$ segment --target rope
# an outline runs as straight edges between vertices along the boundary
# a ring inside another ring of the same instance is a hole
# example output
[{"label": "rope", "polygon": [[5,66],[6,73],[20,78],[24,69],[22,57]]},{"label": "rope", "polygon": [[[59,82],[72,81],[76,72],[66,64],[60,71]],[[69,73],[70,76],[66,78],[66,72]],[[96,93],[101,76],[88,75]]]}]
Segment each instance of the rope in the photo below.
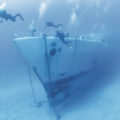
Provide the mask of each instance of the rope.
[{"label": "rope", "polygon": [[[72,54],[71,52],[72,56],[70,66],[70,68],[69,73],[70,71],[69,76],[71,76],[72,71],[73,73],[74,67],[74,60],[76,56],[76,50],[77,42],[76,44],[77,38],[75,38],[74,42],[73,46],[74,44],[73,48],[74,50]],[[73,42],[73,41],[72,40],[72,42]]]},{"label": "rope", "polygon": [[[50,90],[50,95],[52,91],[53,90],[52,81],[51,81],[51,75],[50,75],[50,64],[49,64],[49,58],[47,53],[48,50],[47,50],[47,39],[46,39],[46,35],[44,35],[44,40],[45,40],[45,50],[47,51],[45,53],[46,54],[46,58],[47,58],[48,76],[49,77],[50,86],[49,86],[50,87],[49,90]],[[54,110],[56,117],[57,120],[59,120],[61,118],[61,115],[57,111],[55,107],[54,100],[53,98],[51,98],[51,96],[47,96],[50,97],[49,99],[50,99],[50,102],[52,104],[53,110]],[[51,98],[51,99],[50,98]]]},{"label": "rope", "polygon": [[48,72],[48,75],[50,86],[49,85],[50,89],[49,87],[50,91],[51,93],[52,86],[51,82],[52,83],[51,79],[50,70],[49,60],[47,52],[48,51],[47,48],[47,44],[46,35],[44,35],[45,45],[45,53],[47,61],[47,66],[48,70],[47,68]]},{"label": "rope", "polygon": [[29,77],[30,82],[32,91],[34,103],[35,103],[36,107],[40,107],[40,103],[38,103],[36,98],[34,89],[33,84],[32,78],[32,74],[31,70],[30,65],[28,65],[28,69]]}]

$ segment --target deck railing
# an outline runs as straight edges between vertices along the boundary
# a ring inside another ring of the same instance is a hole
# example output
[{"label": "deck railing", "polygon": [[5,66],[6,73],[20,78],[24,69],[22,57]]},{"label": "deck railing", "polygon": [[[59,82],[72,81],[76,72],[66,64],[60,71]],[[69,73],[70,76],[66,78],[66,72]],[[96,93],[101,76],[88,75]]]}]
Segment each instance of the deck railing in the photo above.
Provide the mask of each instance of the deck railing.
[{"label": "deck railing", "polygon": [[[66,34],[66,38],[64,39],[69,40],[67,39],[72,40],[81,40],[90,41],[94,41],[102,43],[105,43],[106,45],[107,41],[105,39],[98,34],[92,34],[94,33],[88,34],[84,34],[80,33],[82,34],[78,33],[75,33],[71,35]],[[30,37],[42,37],[44,33],[45,34],[46,34],[47,37],[56,37],[56,34],[52,32],[45,32],[47,33],[37,32],[39,33],[35,33],[34,35],[31,35],[31,33],[20,33],[14,34],[14,38]]]}]

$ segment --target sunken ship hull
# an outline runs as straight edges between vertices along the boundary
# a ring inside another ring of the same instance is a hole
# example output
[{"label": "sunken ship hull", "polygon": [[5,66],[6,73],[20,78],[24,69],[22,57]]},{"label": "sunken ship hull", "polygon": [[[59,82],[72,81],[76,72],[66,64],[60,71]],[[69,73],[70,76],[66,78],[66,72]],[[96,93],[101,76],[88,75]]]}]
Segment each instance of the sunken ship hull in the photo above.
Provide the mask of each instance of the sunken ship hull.
[{"label": "sunken ship hull", "polygon": [[[14,41],[21,54],[22,54],[27,62],[32,67],[34,72],[38,78],[41,82],[48,96],[48,98],[56,99],[60,98],[61,100],[61,94],[58,93],[62,93],[62,98],[73,92],[76,87],[75,86],[75,85],[80,86],[80,82],[76,81],[81,76],[92,70],[103,63],[105,60],[106,53],[107,49],[106,50],[106,45],[96,40],[85,40],[74,38],[66,38],[66,41],[70,42],[70,43],[72,47],[71,48],[66,45],[56,37],[19,37],[14,39]],[[73,88],[73,89],[70,88],[74,87]]]}]

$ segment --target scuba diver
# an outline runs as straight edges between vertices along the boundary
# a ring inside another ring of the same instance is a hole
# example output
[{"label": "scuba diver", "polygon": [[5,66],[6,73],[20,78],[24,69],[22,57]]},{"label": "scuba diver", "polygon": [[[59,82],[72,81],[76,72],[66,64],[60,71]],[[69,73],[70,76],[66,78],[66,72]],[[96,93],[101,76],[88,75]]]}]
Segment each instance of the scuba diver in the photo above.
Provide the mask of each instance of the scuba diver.
[{"label": "scuba diver", "polygon": [[34,20],[32,20],[31,24],[29,26],[29,30],[31,34],[31,36],[34,36],[37,30],[35,26]]},{"label": "scuba diver", "polygon": [[65,34],[63,32],[57,31],[56,32],[56,37],[57,37],[66,45],[70,48],[71,48],[73,47],[69,45],[69,42],[66,42],[65,39]]},{"label": "scuba diver", "polygon": [[61,24],[56,24],[58,25],[54,24],[51,20],[50,22],[46,22],[46,24],[45,29],[47,27],[51,27],[56,28],[63,27],[63,25]]},{"label": "scuba diver", "polygon": [[17,14],[13,16],[5,11],[5,10],[0,9],[0,18],[1,16],[0,23],[4,22],[3,21],[3,19],[7,21],[10,20],[13,22],[16,22],[16,18],[19,17],[23,22],[24,20],[24,19],[20,13]]}]

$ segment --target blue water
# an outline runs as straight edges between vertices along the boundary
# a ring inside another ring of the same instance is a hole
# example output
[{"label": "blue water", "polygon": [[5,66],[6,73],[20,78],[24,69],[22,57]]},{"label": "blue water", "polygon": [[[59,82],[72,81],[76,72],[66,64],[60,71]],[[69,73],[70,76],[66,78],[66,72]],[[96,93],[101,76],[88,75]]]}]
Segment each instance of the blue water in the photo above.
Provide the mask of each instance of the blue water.
[{"label": "blue water", "polygon": [[120,84],[120,53],[119,55],[120,47],[120,36],[119,32],[120,24],[119,25],[120,17],[119,13],[120,5],[120,1],[118,0],[59,0],[32,0],[28,1],[6,0],[1,0],[0,5],[4,2],[6,2],[5,10],[13,15],[17,13],[21,13],[25,20],[23,22],[18,18],[16,22],[8,21],[3,21],[3,23],[0,23],[0,120],[51,120],[57,119],[49,104],[47,100],[46,94],[41,84],[38,82],[36,76],[34,81],[37,101],[47,101],[39,107],[36,106],[33,97],[30,84],[28,72],[28,64],[22,55],[20,54],[13,41],[14,39],[14,34],[22,33],[24,35],[25,33],[30,34],[29,30],[29,26],[33,19],[37,30],[37,34],[41,32],[47,32],[51,31],[55,32],[55,30],[49,29],[44,29],[45,22],[52,21],[57,24],[62,23],[64,27],[62,31],[66,32],[73,36],[79,33],[86,34],[90,34],[92,33],[101,35],[107,42],[110,47],[108,54],[109,58],[105,64],[94,70],[89,73],[84,74],[81,79],[81,83],[80,88],[76,90],[68,100],[59,108],[57,108],[57,112],[62,115],[61,120],[112,120],[120,120],[120,114],[119,116],[120,106],[120,96],[119,98]]}]

